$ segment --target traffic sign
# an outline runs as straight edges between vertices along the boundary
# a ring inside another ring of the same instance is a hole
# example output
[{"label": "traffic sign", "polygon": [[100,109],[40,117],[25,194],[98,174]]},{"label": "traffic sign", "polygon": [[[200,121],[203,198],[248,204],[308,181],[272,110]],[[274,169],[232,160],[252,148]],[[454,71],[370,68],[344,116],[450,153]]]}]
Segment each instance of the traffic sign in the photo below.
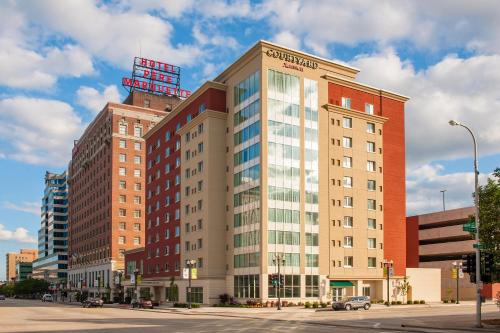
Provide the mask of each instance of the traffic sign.
[{"label": "traffic sign", "polygon": [[452,268],[451,273],[452,280],[453,279],[457,279],[458,273],[457,275],[457,270],[456,268]]},{"label": "traffic sign", "polygon": [[459,269],[458,273],[460,273],[458,275],[460,279],[464,278],[464,273],[462,269]]}]

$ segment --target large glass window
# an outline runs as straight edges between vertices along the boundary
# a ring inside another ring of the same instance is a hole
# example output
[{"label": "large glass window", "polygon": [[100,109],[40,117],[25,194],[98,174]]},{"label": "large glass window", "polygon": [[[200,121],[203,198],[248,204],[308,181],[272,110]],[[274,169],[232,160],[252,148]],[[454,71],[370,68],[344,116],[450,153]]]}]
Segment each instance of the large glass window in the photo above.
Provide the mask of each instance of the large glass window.
[{"label": "large glass window", "polygon": [[246,169],[245,169],[238,173],[234,174],[234,185],[235,187],[240,185],[259,180],[260,178],[260,165],[256,165]]},{"label": "large glass window", "polygon": [[260,298],[260,290],[259,275],[234,275],[234,296],[238,298]]},{"label": "large glass window", "polygon": [[259,135],[260,133],[260,121],[258,121],[246,127],[245,127],[240,131],[234,134],[234,144],[235,146],[245,142],[254,137]]},{"label": "large glass window", "polygon": [[260,91],[260,73],[261,72],[257,71],[237,84],[234,88],[234,106],[236,106],[247,99],[252,96],[256,93]]},{"label": "large glass window", "polygon": [[238,152],[234,154],[234,166],[236,166],[249,161],[255,158],[260,156],[260,143],[257,143],[253,145]]},{"label": "large glass window", "polygon": [[319,276],[315,275],[306,275],[305,277],[306,281],[305,285],[306,289],[306,297],[319,297]]},{"label": "large glass window", "polygon": [[235,234],[234,237],[234,247],[236,248],[241,247],[252,246],[260,244],[260,230],[255,230],[253,231],[252,231],[240,234]]},{"label": "large glass window", "polygon": [[285,231],[277,230],[269,230],[268,233],[268,243],[271,244],[275,244],[296,245],[300,245],[300,233],[298,232]]},{"label": "large glass window", "polygon": [[191,294],[189,294],[188,289],[188,287],[186,287],[186,293],[187,297],[186,298],[189,303],[189,297],[191,298],[191,302],[194,303],[202,304],[203,302],[203,287],[191,287]]},{"label": "large glass window", "polygon": [[259,252],[255,252],[253,253],[246,253],[242,254],[234,255],[234,268],[256,267],[260,266],[260,254]]},{"label": "large glass window", "polygon": [[[300,291],[300,275],[284,275],[284,286],[281,287],[280,290],[281,297],[292,298],[301,298]],[[278,298],[278,288],[272,284],[272,277],[270,274],[268,277],[268,294],[269,298]]]}]

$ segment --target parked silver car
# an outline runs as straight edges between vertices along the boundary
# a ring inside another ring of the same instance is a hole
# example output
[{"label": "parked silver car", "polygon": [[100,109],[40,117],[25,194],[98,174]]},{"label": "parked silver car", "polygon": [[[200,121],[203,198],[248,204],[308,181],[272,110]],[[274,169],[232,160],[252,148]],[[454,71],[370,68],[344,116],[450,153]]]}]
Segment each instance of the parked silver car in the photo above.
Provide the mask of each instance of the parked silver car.
[{"label": "parked silver car", "polygon": [[370,309],[371,306],[371,302],[369,297],[365,296],[350,296],[352,297],[347,297],[343,299],[340,301],[333,301],[332,304],[332,309],[335,310],[339,310],[343,309],[348,310],[362,308],[366,310]]}]

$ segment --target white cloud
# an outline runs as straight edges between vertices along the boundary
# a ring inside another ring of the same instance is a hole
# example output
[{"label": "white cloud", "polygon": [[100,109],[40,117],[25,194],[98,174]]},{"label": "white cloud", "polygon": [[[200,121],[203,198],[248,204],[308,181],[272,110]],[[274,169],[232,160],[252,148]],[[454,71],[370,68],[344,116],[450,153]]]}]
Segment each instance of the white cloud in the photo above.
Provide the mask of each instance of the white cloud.
[{"label": "white cloud", "polygon": [[500,55],[476,56],[464,59],[451,54],[438,63],[424,70],[416,71],[409,61],[402,61],[391,48],[378,54],[359,56],[350,63],[361,70],[358,81],[407,95],[411,98],[406,105],[406,126],[407,160],[410,167],[415,167],[437,160],[447,160],[472,156],[472,141],[470,135],[462,128],[448,126],[448,120],[453,119],[469,125],[475,132],[478,139],[479,152],[482,156],[500,153],[500,118],[497,113],[500,108],[500,90],[496,89],[500,84]]},{"label": "white cloud", "polygon": [[37,216],[41,216],[40,215],[41,204],[37,202],[24,202],[20,204],[18,204],[6,201],[2,203],[2,207],[8,209],[24,212],[32,214]]},{"label": "white cloud", "polygon": [[135,11],[148,13],[147,12],[154,10],[158,11],[162,14],[167,17],[171,17],[178,18],[184,13],[194,8],[194,0],[171,1],[157,0],[143,0],[139,1],[129,0],[125,0],[120,4],[123,8],[128,7]]},{"label": "white cloud", "polygon": [[49,0],[42,2],[33,1],[22,9],[27,17],[34,22],[41,24],[47,33],[72,39],[93,55],[104,60],[109,63],[125,68],[130,68],[133,57],[139,55],[139,50],[144,57],[158,58],[180,65],[190,65],[201,55],[201,50],[196,46],[184,44],[173,45],[170,40],[174,32],[174,28],[171,23],[160,17],[144,12],[130,10],[122,6],[111,6],[93,1],[68,1]]},{"label": "white cloud", "polygon": [[120,102],[122,98],[120,94],[116,85],[109,85],[104,88],[102,92],[100,92],[94,88],[86,86],[82,86],[77,90],[76,95],[76,103],[84,107],[90,111],[94,114],[99,113],[108,102]]},{"label": "white cloud", "polygon": [[50,46],[44,47],[36,43],[40,33],[29,27],[28,21],[23,13],[15,9],[12,2],[4,2],[0,7],[0,85],[16,88],[44,89],[53,87],[59,76],[66,77],[79,77],[94,73],[93,64],[90,55],[78,45],[67,44],[62,47]]},{"label": "white cloud", "polygon": [[6,148],[4,152],[8,158],[32,164],[42,164],[54,166],[65,166],[70,157],[73,140],[79,137],[84,127],[81,119],[75,112],[71,106],[61,101],[19,96],[0,100],[0,122],[4,125],[0,126],[0,140]]},{"label": "white cloud", "polygon": [[[445,174],[443,165],[424,164],[426,165],[408,171],[406,184],[407,190],[407,209],[408,215],[412,215],[433,212],[442,210],[442,195],[441,190],[446,190],[445,195],[445,203],[446,209],[450,209],[473,206],[474,178],[473,172],[468,173],[464,172],[449,173]],[[489,175],[481,174],[479,180],[480,184],[485,184]]]},{"label": "white cloud", "polygon": [[232,37],[228,36],[224,36],[216,32],[215,27],[210,25],[206,25],[204,30],[200,24],[195,24],[192,30],[193,36],[198,43],[203,46],[207,45],[220,47],[232,49],[232,50],[236,49],[240,46],[236,39]]},{"label": "white cloud", "polygon": [[300,38],[299,38],[290,32],[288,31],[281,31],[274,36],[272,41],[278,44],[291,48],[296,49],[300,49],[300,43],[301,45]]},{"label": "white cloud", "polygon": [[36,238],[30,235],[28,230],[24,228],[20,227],[17,228],[13,231],[5,229],[5,226],[2,224],[0,224],[0,240],[5,241],[16,241],[24,243],[36,243]]},{"label": "white cloud", "polygon": [[276,36],[286,31],[302,39],[305,45],[321,55],[325,55],[328,44],[337,43],[352,46],[362,43],[375,43],[381,46],[386,46],[396,42],[406,41],[418,47],[433,50],[449,47],[465,47],[480,52],[500,52],[500,22],[497,17],[500,7],[500,2],[493,0],[472,1],[464,0],[444,0],[430,4],[425,1],[397,0],[380,0],[376,1],[356,0],[304,0],[300,1],[274,0],[266,0],[259,8],[262,16],[267,17],[267,22],[275,31]]}]

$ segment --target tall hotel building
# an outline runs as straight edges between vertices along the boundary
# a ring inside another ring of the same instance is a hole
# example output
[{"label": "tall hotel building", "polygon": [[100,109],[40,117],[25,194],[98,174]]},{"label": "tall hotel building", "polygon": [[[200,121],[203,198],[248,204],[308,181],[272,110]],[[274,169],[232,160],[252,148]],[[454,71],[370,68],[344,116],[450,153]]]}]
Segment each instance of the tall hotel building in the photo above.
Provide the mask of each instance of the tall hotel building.
[{"label": "tall hotel building", "polygon": [[33,278],[43,279],[58,283],[66,283],[67,277],[67,261],[68,239],[68,193],[67,178],[66,171],[60,174],[48,172],[45,173],[45,189],[41,209],[41,226],[38,233],[38,258],[33,263]]},{"label": "tall hotel building", "polygon": [[165,116],[180,100],[175,97],[162,97],[133,91],[123,103],[108,103],[89,125],[79,140],[75,141],[68,170],[69,194],[69,288],[91,293],[106,293],[110,297],[120,292],[115,284],[116,278],[123,269],[124,251],[143,246],[144,238],[145,143],[142,136]]},{"label": "tall hotel building", "polygon": [[404,105],[406,97],[356,82],[357,69],[267,42],[260,41],[213,80],[205,83],[146,134],[146,249],[127,254],[127,275],[138,267],[143,276],[140,286],[148,289],[154,299],[162,302],[168,297],[172,276],[179,287],[179,301],[186,301],[187,282],[181,274],[187,260],[196,260],[197,280],[193,281],[192,298],[194,302],[217,303],[219,294],[227,293],[241,299],[275,299],[278,291],[271,285],[270,275],[277,273],[276,254],[284,259],[281,271],[285,276],[282,297],[291,300],[316,300],[355,294],[382,300],[384,293],[383,260],[392,260],[396,276],[404,276],[406,271],[405,220],[405,158]]}]

